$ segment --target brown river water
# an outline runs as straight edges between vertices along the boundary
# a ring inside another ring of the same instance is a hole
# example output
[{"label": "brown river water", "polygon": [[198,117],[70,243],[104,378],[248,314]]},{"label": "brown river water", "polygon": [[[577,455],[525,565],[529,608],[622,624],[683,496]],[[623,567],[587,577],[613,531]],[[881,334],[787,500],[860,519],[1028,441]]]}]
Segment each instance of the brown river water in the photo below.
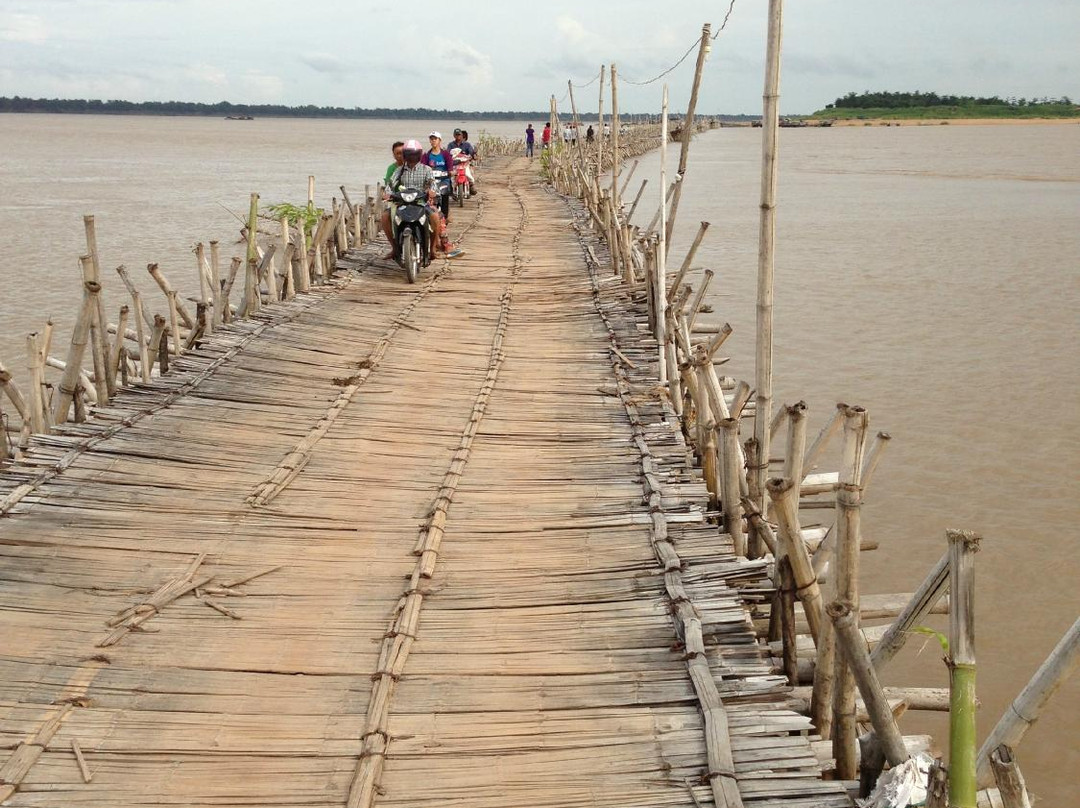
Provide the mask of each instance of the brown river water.
[{"label": "brown river water", "polygon": [[[977,564],[980,731],[984,735],[1080,611],[1080,536],[1077,532],[1080,430],[1080,125],[844,128],[783,130],[781,138],[775,319],[775,402],[807,401],[812,437],[838,400],[867,407],[873,426],[894,436],[867,495],[862,528],[882,549],[863,555],[863,592],[911,591],[944,550],[946,527],[970,528],[985,536]],[[123,262],[148,294],[157,295],[143,269],[152,260],[187,294],[195,287],[193,243],[218,238],[225,257],[241,252],[234,244],[251,190],[268,202],[305,202],[307,175],[317,175],[317,198],[324,202],[342,182],[355,195],[383,174],[393,138],[423,137],[433,128],[518,136],[525,122],[259,120],[248,122],[185,118],[0,115],[0,202],[8,245],[0,269],[0,359],[20,372],[25,334],[54,318],[56,345],[67,341],[79,296],[77,256],[84,251],[81,215],[95,213],[110,312],[123,303],[111,267]],[[694,265],[715,269],[709,320],[733,324],[726,374],[752,380],[761,130],[721,129],[703,134],[693,143],[672,257],[677,264],[700,219],[713,225]],[[1080,756],[1080,677],[1065,685],[1019,749],[1029,787],[1050,805],[1075,805]],[[889,667],[889,682],[944,686],[948,680],[937,642],[918,639]],[[638,218],[647,221],[658,203],[658,157],[642,157],[628,196],[646,176],[650,181]],[[939,717],[908,713],[901,726],[947,739]]]}]

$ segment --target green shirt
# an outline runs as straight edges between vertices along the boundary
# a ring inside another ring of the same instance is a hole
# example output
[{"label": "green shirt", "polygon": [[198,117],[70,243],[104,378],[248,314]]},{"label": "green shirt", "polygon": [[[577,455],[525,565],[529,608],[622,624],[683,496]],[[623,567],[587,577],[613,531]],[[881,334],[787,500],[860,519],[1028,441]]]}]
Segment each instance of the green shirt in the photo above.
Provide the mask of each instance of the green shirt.
[{"label": "green shirt", "polygon": [[388,187],[391,179],[394,173],[399,167],[398,163],[395,161],[390,164],[386,171],[384,178],[384,186]]}]

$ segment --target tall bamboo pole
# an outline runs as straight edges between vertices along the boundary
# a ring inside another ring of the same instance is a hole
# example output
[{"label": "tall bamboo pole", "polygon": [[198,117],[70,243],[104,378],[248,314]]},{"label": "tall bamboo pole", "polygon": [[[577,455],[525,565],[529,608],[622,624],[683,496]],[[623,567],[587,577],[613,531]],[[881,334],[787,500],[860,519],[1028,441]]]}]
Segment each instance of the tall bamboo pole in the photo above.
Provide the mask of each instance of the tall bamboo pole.
[{"label": "tall bamboo pole", "polygon": [[220,325],[224,322],[221,300],[222,285],[219,242],[213,239],[210,243],[210,279],[212,291],[214,309],[212,315],[214,325]]},{"label": "tall bamboo pole", "polygon": [[[662,227],[656,254],[656,290],[654,296],[656,303],[656,335],[659,345],[659,372],[661,385],[667,385],[669,380],[667,357],[668,346],[667,313],[666,256],[666,238]],[[660,155],[660,210],[666,210],[667,161],[668,157],[667,137],[668,127],[668,106],[669,102],[668,85],[664,83],[662,93],[661,136]]]},{"label": "tall bamboo pole", "polygon": [[617,66],[613,62],[610,66],[611,96],[612,109],[611,142],[612,163],[611,174],[611,199],[614,211],[618,214],[620,203],[620,197],[618,185],[620,164],[619,155],[619,123]]},{"label": "tall bamboo pole", "polygon": [[598,188],[602,172],[603,154],[603,123],[604,95],[605,65],[601,65],[599,76],[598,107],[598,123],[595,136],[596,154],[596,180]]},{"label": "tall bamboo pole", "polygon": [[[256,244],[257,215],[259,194],[253,192],[250,197],[247,237],[246,272],[245,283],[244,316],[249,316],[259,309],[259,286],[257,270],[258,255]],[[313,193],[314,177],[309,177],[309,206],[313,204]]]},{"label": "tall bamboo pole", "polygon": [[758,470],[758,489],[761,493],[759,508],[763,515],[767,513],[765,495],[770,443],[769,427],[772,405],[773,335],[775,221],[777,179],[778,107],[783,0],[769,0],[768,38],[762,126],[763,140],[758,270],[756,354],[755,365],[756,407],[754,426],[754,436],[760,448],[761,461]]},{"label": "tall bamboo pole", "polygon": [[26,366],[30,376],[30,422],[32,431],[37,434],[43,434],[48,432],[48,423],[45,415],[44,384],[44,369],[41,354],[41,348],[40,335],[36,332],[27,335],[25,343],[26,357]]},{"label": "tall bamboo pole", "polygon": [[693,132],[697,100],[705,63],[710,48],[711,36],[711,25],[707,22],[703,27],[688,107],[686,116],[681,134],[681,147],[676,184],[671,201],[671,211],[666,227],[667,242],[670,245],[682,188],[682,181],[688,166],[688,159],[690,143]]},{"label": "tall bamboo pole", "polygon": [[976,808],[976,692],[975,687],[976,665],[974,641],[974,554],[979,548],[979,537],[969,531],[949,530],[950,580],[949,656],[950,684],[949,783],[949,808]]}]

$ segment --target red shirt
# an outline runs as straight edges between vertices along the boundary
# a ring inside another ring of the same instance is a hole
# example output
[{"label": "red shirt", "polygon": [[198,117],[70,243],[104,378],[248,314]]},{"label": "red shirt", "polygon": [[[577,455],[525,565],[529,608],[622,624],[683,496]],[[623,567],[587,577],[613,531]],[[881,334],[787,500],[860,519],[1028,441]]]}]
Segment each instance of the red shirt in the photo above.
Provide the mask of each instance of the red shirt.
[{"label": "red shirt", "polygon": [[542,143],[547,144],[550,142],[551,136],[551,130],[549,125],[546,125],[542,133]]}]

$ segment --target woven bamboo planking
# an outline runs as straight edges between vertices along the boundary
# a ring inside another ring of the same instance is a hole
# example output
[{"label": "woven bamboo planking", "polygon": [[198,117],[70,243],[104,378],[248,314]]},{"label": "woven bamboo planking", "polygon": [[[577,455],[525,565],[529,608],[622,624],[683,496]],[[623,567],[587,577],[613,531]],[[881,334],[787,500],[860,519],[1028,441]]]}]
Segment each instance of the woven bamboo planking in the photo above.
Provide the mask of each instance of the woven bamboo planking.
[{"label": "woven bamboo planking", "polygon": [[[730,582],[761,580],[765,564],[734,557],[730,541],[702,519],[706,492],[687,467],[684,445],[651,395],[656,349],[625,290],[590,278],[582,243],[566,226],[582,214],[541,188],[523,161],[513,161],[485,181],[483,222],[467,235],[468,255],[448,266],[401,327],[393,326],[420,293],[369,251],[352,254],[360,274],[231,327],[179,361],[178,372],[114,400],[104,418],[37,441],[32,457],[46,468],[81,438],[95,443],[20,498],[0,525],[1,738],[13,755],[36,756],[16,783],[8,805],[343,805],[359,772],[379,655],[398,605],[410,590],[422,592],[412,646],[385,705],[385,759],[370,798],[380,805],[468,800],[470,805],[708,804],[712,798],[702,716],[651,539],[654,526],[626,402],[632,400],[688,598],[701,622],[705,653],[723,708],[741,801],[751,805],[847,805],[841,786],[818,780],[819,763],[804,737],[809,721],[784,707],[783,684],[756,646],[753,626]],[[192,580],[204,585],[169,602],[112,646],[98,647],[111,620],[181,581],[204,552]],[[413,553],[435,517],[440,490],[449,495],[437,558],[411,583],[422,559]],[[248,500],[303,443],[303,465],[263,502]],[[310,447],[305,443],[380,345],[379,361]],[[37,473],[23,465],[4,477],[1,498]],[[70,747],[77,740],[94,778],[86,784]],[[497,376],[479,407],[495,352],[501,355]],[[238,621],[205,606],[194,594],[230,609]],[[59,727],[43,747],[32,740],[52,723]],[[468,457],[454,455],[473,424]],[[453,212],[459,229],[476,208]],[[622,393],[613,368],[625,358]]]}]

